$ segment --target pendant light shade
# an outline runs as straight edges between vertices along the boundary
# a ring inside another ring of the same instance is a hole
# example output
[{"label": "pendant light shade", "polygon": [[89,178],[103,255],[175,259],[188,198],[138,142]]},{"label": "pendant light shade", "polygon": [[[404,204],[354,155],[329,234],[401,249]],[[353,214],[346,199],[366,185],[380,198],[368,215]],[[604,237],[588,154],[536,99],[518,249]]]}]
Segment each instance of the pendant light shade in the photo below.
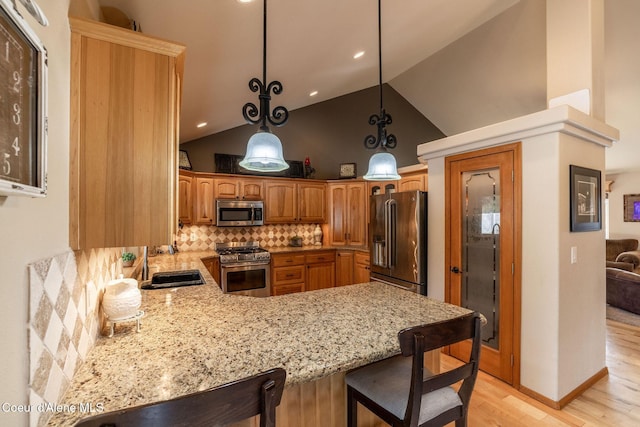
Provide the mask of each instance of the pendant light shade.
[{"label": "pendant light shade", "polygon": [[378,0],[378,34],[379,56],[379,83],[380,115],[371,115],[369,119],[369,124],[373,125],[377,125],[377,137],[370,135],[366,137],[364,143],[365,147],[370,149],[380,147],[370,159],[368,172],[362,177],[366,180],[384,181],[400,179],[397,169],[396,159],[392,154],[387,151],[387,147],[391,149],[396,147],[397,141],[395,135],[391,134],[387,135],[386,126],[392,123],[392,118],[385,110],[383,104],[382,81],[382,63],[381,40],[381,0]]},{"label": "pendant light shade", "polygon": [[245,158],[238,164],[247,170],[263,172],[274,172],[286,170],[289,166],[284,159],[282,145],[278,137],[270,132],[267,122],[274,126],[282,126],[288,121],[289,111],[283,106],[274,107],[273,112],[270,107],[271,93],[280,94],[283,90],[282,84],[278,81],[273,81],[267,84],[266,66],[267,50],[267,0],[263,0],[263,80],[253,77],[249,82],[249,87],[252,92],[259,92],[259,107],[252,103],[245,104],[242,111],[244,119],[251,124],[261,123],[260,130],[248,140]]},{"label": "pendant light shade", "polygon": [[380,181],[395,180],[401,179],[397,171],[397,167],[395,157],[383,148],[375,153],[369,160],[369,167],[367,173],[362,177],[366,180]]},{"label": "pendant light shade", "polygon": [[247,145],[246,157],[238,164],[242,167],[248,170],[264,172],[267,171],[281,171],[287,169],[289,166],[283,158],[283,152],[281,142],[277,136],[268,131],[259,131],[250,138]]}]

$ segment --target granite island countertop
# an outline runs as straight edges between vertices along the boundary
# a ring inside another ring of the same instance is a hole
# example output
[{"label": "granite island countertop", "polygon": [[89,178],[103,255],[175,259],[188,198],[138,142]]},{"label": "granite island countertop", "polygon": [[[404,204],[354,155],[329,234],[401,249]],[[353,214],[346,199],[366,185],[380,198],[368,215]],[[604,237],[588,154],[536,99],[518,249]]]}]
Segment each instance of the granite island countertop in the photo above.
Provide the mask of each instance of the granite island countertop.
[{"label": "granite island countertop", "polygon": [[[101,337],[76,374],[61,404],[68,405],[86,402],[103,403],[105,412],[171,398],[202,390],[255,374],[274,367],[284,367],[287,372],[287,385],[308,382],[373,362],[400,353],[397,332],[406,327],[452,318],[469,312],[469,310],[437,301],[384,284],[373,282],[274,297],[260,298],[224,294],[199,259],[213,255],[211,251],[161,255],[150,259],[150,272],[198,268],[207,282],[203,285],[160,290],[142,290],[142,308],[145,312],[141,333],[136,333],[133,326],[119,326],[113,338]],[[53,416],[48,425],[68,426],[87,414],[60,412]]]}]

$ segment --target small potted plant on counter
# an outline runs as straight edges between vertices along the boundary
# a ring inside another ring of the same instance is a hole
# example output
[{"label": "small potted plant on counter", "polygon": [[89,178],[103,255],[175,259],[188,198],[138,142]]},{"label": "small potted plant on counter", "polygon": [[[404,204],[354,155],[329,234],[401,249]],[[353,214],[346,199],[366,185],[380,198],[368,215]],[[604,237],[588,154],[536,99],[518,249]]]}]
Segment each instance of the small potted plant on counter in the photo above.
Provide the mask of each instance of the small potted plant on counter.
[{"label": "small potted plant on counter", "polygon": [[129,252],[123,252],[122,256],[123,266],[126,267],[131,267],[136,258],[136,257],[133,253]]}]

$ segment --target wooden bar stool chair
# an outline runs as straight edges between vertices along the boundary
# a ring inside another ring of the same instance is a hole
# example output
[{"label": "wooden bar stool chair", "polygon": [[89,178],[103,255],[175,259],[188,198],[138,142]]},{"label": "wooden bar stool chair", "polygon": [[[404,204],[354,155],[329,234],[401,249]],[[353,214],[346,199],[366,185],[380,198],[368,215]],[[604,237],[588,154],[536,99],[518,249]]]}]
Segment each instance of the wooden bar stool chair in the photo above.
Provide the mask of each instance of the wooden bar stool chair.
[{"label": "wooden bar stool chair", "polygon": [[257,375],[226,384],[207,390],[183,396],[173,399],[93,416],[79,421],[75,427],[174,427],[178,426],[191,427],[197,426],[208,427],[223,426],[240,421],[256,415],[260,415],[260,427],[275,427],[275,408],[280,404],[287,372],[281,368],[276,368]]},{"label": "wooden bar stool chair", "polygon": [[[466,426],[468,407],[478,370],[481,339],[481,317],[477,312],[464,316],[436,323],[408,328],[398,333],[402,354],[356,369],[346,375],[348,427],[357,427],[357,403],[359,402],[387,423],[394,427],[439,426],[455,421],[457,427]],[[461,366],[446,372],[435,375],[423,367],[424,352],[433,350],[462,341],[472,339],[469,361]],[[451,385],[463,380],[457,392]]]}]

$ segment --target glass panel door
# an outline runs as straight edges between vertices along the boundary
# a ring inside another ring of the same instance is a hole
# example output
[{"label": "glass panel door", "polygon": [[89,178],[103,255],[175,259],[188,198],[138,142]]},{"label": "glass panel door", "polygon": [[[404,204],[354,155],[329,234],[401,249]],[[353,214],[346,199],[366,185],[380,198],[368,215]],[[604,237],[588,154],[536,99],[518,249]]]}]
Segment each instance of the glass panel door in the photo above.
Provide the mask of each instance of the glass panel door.
[{"label": "glass panel door", "polygon": [[500,286],[500,172],[498,168],[481,171],[463,172],[462,177],[463,184],[461,217],[462,229],[461,306],[483,313],[487,319],[487,325],[481,329],[484,344],[495,349],[499,349]]}]

